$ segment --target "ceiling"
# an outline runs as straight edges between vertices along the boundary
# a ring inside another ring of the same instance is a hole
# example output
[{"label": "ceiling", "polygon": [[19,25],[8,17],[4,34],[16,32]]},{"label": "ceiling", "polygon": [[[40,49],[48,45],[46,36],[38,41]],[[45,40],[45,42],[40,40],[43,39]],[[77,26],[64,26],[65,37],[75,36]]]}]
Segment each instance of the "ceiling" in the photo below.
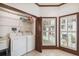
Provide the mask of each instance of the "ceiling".
[{"label": "ceiling", "polygon": [[34,3],[40,7],[58,7],[65,4],[66,3]]}]

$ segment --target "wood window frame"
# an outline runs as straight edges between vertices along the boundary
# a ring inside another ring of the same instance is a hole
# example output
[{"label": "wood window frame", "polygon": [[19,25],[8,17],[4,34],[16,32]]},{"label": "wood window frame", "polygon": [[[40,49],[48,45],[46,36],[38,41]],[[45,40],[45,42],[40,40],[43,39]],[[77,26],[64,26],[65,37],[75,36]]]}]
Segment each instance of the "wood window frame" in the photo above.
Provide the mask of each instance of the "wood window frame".
[{"label": "wood window frame", "polygon": [[[78,41],[79,37],[79,33],[78,35],[79,31],[79,26],[78,28],[79,24],[79,12],[75,12],[77,13],[67,14],[69,15],[64,15],[59,17],[59,49],[60,49],[67,52],[77,55],[79,55],[79,42],[78,44],[79,40]],[[77,15],[77,34],[76,32],[77,36],[77,51],[67,48],[63,47],[60,46],[60,18],[68,16],[72,16],[70,15]]]},{"label": "wood window frame", "polygon": [[[42,44],[42,48],[45,49],[56,49],[57,47],[57,17],[42,17],[42,19],[45,18],[56,18],[56,25],[55,23],[56,27],[55,29],[56,35],[56,46],[43,46]],[[43,40],[43,39],[42,38],[42,40]]]}]

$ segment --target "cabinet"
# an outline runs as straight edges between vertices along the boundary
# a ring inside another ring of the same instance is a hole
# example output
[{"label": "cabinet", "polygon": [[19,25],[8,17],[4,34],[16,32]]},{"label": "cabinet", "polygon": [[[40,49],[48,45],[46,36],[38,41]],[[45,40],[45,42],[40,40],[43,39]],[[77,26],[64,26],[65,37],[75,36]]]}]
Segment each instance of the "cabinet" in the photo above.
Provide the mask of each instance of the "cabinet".
[{"label": "cabinet", "polygon": [[79,33],[78,35],[79,31],[79,28],[78,30],[79,23],[78,25],[79,21],[79,14],[77,13],[73,13],[75,14],[64,15],[66,16],[61,16],[59,20],[59,28],[60,26],[59,31],[59,40],[60,38],[59,42],[59,46],[67,50],[68,49],[70,50],[68,51],[73,50],[70,52],[75,51],[78,52],[79,50],[79,45],[78,41],[79,43],[78,37]]},{"label": "cabinet", "polygon": [[26,36],[14,36],[16,37],[11,37],[11,55],[13,56],[17,56],[22,55],[26,53]]},{"label": "cabinet", "polygon": [[10,45],[11,49],[10,47],[11,53],[10,51],[11,56],[19,56],[29,52],[30,51],[35,49],[35,43],[34,45],[35,41],[32,35],[30,34],[31,35],[24,34],[26,35],[20,35],[20,34],[19,32],[17,36],[16,32],[15,34],[11,33],[13,34],[10,34],[11,42],[10,40],[11,44]]},{"label": "cabinet", "polygon": [[32,35],[27,35],[27,44],[26,42],[27,48],[27,52],[31,51],[35,49],[35,42]]}]

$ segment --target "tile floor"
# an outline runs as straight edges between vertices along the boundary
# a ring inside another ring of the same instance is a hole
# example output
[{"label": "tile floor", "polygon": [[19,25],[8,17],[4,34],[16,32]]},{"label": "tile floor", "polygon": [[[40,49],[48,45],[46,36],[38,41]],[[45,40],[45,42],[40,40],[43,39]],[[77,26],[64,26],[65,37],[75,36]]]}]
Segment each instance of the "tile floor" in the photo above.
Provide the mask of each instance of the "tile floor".
[{"label": "tile floor", "polygon": [[26,54],[23,55],[25,56],[77,56],[75,55],[61,50],[55,49],[45,49],[41,51],[43,52],[41,53],[40,53],[34,50]]}]

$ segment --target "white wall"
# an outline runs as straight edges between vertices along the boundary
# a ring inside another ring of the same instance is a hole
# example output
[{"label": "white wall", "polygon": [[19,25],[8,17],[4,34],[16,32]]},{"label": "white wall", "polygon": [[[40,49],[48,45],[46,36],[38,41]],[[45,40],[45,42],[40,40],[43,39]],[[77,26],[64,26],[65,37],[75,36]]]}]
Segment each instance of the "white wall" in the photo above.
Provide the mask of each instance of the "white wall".
[{"label": "white wall", "polygon": [[39,16],[40,11],[39,13],[39,7],[33,3],[4,3],[8,5],[16,8],[22,10],[26,12],[34,15]]},{"label": "white wall", "polygon": [[5,12],[1,10],[0,11],[0,36],[4,36],[11,32],[11,28],[13,27],[17,28],[20,27],[19,22],[20,24],[19,17],[20,16],[10,14]]},{"label": "white wall", "polygon": [[35,18],[33,16],[33,23],[23,22],[22,21],[21,19],[20,21],[20,17],[23,17],[18,15],[13,14],[3,11],[3,9],[0,9],[0,36],[4,36],[11,32],[12,31],[11,28],[13,28],[13,27],[18,29],[19,30],[26,32],[33,32],[34,36],[35,35],[34,31],[35,33]]},{"label": "white wall", "polygon": [[65,15],[77,12],[79,12],[79,3],[68,3],[70,4],[66,4],[59,7],[60,8],[59,15],[60,13],[60,17],[61,15]]},{"label": "white wall", "polygon": [[58,16],[58,11],[59,11],[58,7],[40,7],[40,16],[45,17],[43,16],[48,17],[52,17],[53,16],[54,17]]},{"label": "white wall", "polygon": [[64,15],[73,13],[78,12],[79,12],[79,3],[69,3],[65,4],[59,7],[40,7],[40,16],[41,16],[44,17],[42,16],[48,17],[52,17],[50,16],[55,17],[56,17]]},{"label": "white wall", "polygon": [[33,3],[4,3],[8,5],[16,8],[24,11],[37,16],[54,16],[55,17],[56,16],[63,15],[71,13],[78,12],[79,10],[79,6],[78,8],[79,4],[79,3],[68,3],[63,5],[59,7],[39,7]]},{"label": "white wall", "polygon": [[67,14],[74,13],[79,11],[79,3],[68,3],[63,5],[59,7],[39,7],[33,3],[4,3],[8,5],[16,8],[24,11],[37,16],[50,16],[48,17],[52,16],[55,17]]}]

